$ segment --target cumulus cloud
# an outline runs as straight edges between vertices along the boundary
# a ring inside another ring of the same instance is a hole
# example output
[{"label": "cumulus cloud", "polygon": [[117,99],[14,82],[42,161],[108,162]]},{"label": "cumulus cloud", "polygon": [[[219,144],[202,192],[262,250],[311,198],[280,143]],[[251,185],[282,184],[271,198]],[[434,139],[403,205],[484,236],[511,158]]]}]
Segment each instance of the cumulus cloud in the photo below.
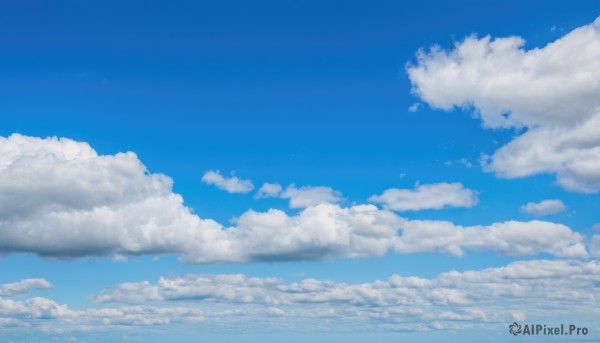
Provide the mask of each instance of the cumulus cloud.
[{"label": "cumulus cloud", "polygon": [[249,180],[242,180],[235,176],[225,177],[221,175],[219,171],[212,171],[212,170],[204,173],[202,180],[205,184],[213,185],[220,189],[224,190],[230,193],[248,193],[254,189],[253,183]]},{"label": "cumulus cloud", "polygon": [[293,183],[287,187],[281,194],[280,197],[284,199],[289,199],[289,206],[292,208],[304,208],[320,204],[327,203],[335,204],[345,200],[341,193],[341,192],[333,190],[332,188],[323,186],[303,186],[297,189]]},{"label": "cumulus cloud", "polygon": [[561,200],[553,199],[548,200],[544,200],[540,202],[536,203],[530,202],[520,207],[522,212],[536,216],[542,216],[559,213],[565,211],[566,207]]},{"label": "cumulus cloud", "polygon": [[[226,227],[210,219],[203,219],[184,206],[182,197],[172,192],[172,182],[166,175],[150,173],[132,152],[113,155],[99,155],[87,144],[66,139],[49,138],[44,139],[14,135],[0,140],[0,214],[0,253],[25,252],[50,257],[116,256],[121,257],[144,254],[177,254],[187,263],[238,263],[260,261],[382,257],[391,250],[401,253],[424,252],[441,252],[461,256],[465,251],[493,251],[509,255],[548,253],[560,256],[585,256],[584,237],[563,225],[537,221],[497,223],[489,226],[461,227],[448,222],[406,220],[391,212],[372,205],[357,205],[345,208],[335,204],[325,203],[305,208],[293,216],[275,208],[265,212],[247,211],[235,220],[235,226]],[[299,208],[315,200],[301,188],[288,188],[290,199]],[[330,189],[316,202],[333,201]]]},{"label": "cumulus cloud", "polygon": [[395,251],[402,253],[411,253],[436,251],[462,257],[465,249],[478,252],[485,251],[495,251],[502,255],[533,255],[541,252],[545,252],[561,257],[588,257],[588,253],[584,243],[584,238],[581,234],[574,232],[565,225],[541,221],[532,221],[528,222],[510,221],[484,226],[473,226],[467,227],[459,226],[447,221],[411,220],[404,223],[401,237],[393,243]]},{"label": "cumulus cloud", "polygon": [[600,106],[600,81],[600,18],[593,23],[580,27],[544,47],[527,50],[523,48],[524,40],[519,37],[496,38],[471,36],[458,43],[448,52],[436,46],[429,51],[419,51],[416,64],[408,66],[407,71],[413,86],[413,92],[432,107],[449,110],[455,107],[473,108],[485,127],[494,128],[526,128],[522,134],[484,160],[484,167],[501,177],[514,178],[544,173],[555,173],[559,185],[568,190],[579,192],[597,192],[600,188]]},{"label": "cumulus cloud", "polygon": [[255,195],[255,199],[267,198],[272,197],[278,197],[280,194],[282,190],[282,186],[278,183],[264,183],[259,189]]},{"label": "cumulus cloud", "polygon": [[477,192],[473,190],[466,188],[460,183],[439,183],[435,184],[426,184],[418,186],[413,189],[399,189],[393,188],[385,190],[382,195],[374,195],[369,198],[369,201],[383,204],[384,208],[397,211],[415,211],[429,209],[440,209],[450,207],[473,207],[478,203]]}]

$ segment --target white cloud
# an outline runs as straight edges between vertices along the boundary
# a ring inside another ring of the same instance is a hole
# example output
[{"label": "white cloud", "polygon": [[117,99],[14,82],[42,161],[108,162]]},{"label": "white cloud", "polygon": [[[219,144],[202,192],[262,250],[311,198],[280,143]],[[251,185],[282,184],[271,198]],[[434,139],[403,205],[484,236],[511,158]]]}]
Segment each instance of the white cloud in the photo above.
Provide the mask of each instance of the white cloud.
[{"label": "white cloud", "polygon": [[473,207],[478,203],[477,192],[473,190],[466,188],[460,183],[439,183],[435,184],[430,184],[420,185],[412,189],[399,189],[393,188],[385,190],[382,195],[374,195],[369,198],[369,201],[383,204],[384,208],[397,211],[415,211],[427,209],[440,209],[448,207]]},{"label": "white cloud", "polygon": [[196,274],[161,277],[156,283],[144,282],[126,283],[105,289],[93,297],[98,304],[121,303],[126,306],[74,309],[46,298],[33,298],[20,301],[0,298],[0,327],[27,326],[28,330],[44,332],[60,332],[116,329],[135,326],[165,326],[165,330],[170,330],[170,326],[202,328],[218,327],[222,330],[246,328],[269,331],[275,326],[283,326],[289,330],[342,329],[350,327],[377,331],[400,327],[409,327],[420,330],[431,330],[431,323],[436,322],[433,329],[462,330],[483,325],[534,318],[538,321],[595,320],[600,299],[600,265],[598,261],[550,260],[531,260],[514,262],[502,267],[473,270],[443,272],[432,278],[393,275],[386,279],[360,283],[348,283],[325,280],[306,279],[299,282],[287,283],[278,278],[246,276],[242,274],[224,275]]},{"label": "white cloud", "polygon": [[537,203],[530,202],[520,207],[522,212],[536,216],[542,216],[559,213],[565,211],[566,207],[561,200],[553,199],[545,200]]},{"label": "white cloud", "polygon": [[[532,260],[515,262],[503,267],[474,270],[445,272],[432,279],[409,276],[393,275],[386,280],[352,284],[323,280],[308,279],[293,283],[284,283],[281,279],[249,277],[241,274],[229,275],[186,275],[161,278],[155,285],[148,282],[122,284],[104,290],[93,298],[100,303],[111,302],[133,304],[148,302],[176,302],[187,301],[208,304],[221,304],[240,309],[246,306],[266,306],[269,312],[284,317],[288,315],[294,321],[309,317],[314,319],[333,316],[340,326],[349,320],[357,320],[363,326],[368,323],[406,323],[421,324],[439,320],[444,328],[456,321],[478,323],[506,321],[529,317],[538,320],[545,318],[556,320],[581,315],[593,320],[600,300],[600,266],[597,261]],[[315,317],[314,309],[319,311],[319,317]],[[329,309],[329,314],[324,313],[323,308]]]},{"label": "white cloud", "polygon": [[212,170],[204,173],[202,180],[205,184],[214,185],[218,188],[226,191],[230,193],[247,193],[253,190],[254,186],[250,180],[242,180],[235,176],[225,177],[221,175],[219,171],[212,171]]},{"label": "white cloud", "polygon": [[329,187],[321,186],[304,186],[297,189],[294,184],[287,186],[280,196],[282,199],[289,199],[289,204],[291,208],[304,208],[320,204],[327,203],[335,204],[345,200],[340,192],[336,191]]},{"label": "white cloud", "polygon": [[255,199],[267,198],[272,197],[278,197],[280,194],[282,190],[282,186],[278,183],[264,183],[257,192],[255,196]]},{"label": "white cloud", "polygon": [[[161,174],[149,173],[133,153],[100,156],[86,144],[66,139],[42,139],[15,135],[0,139],[0,211],[0,253],[25,252],[44,256],[68,258],[91,256],[123,257],[144,254],[178,254],[185,263],[228,263],[282,260],[320,260],[334,258],[360,258],[384,256],[390,250],[405,253],[429,251],[461,255],[465,251],[493,251],[509,255],[549,253],[559,256],[585,256],[584,237],[562,225],[538,221],[497,223],[487,227],[460,227],[447,222],[405,220],[392,212],[369,205],[357,205],[345,208],[334,204],[322,204],[309,207],[291,216],[282,211],[273,209],[266,212],[247,211],[235,220],[235,226],[225,227],[211,219],[203,219],[184,206],[182,197],[172,192],[172,180]],[[312,188],[287,188],[294,206],[337,200],[341,197],[329,189],[323,192],[326,196],[313,196]]]},{"label": "white cloud", "polygon": [[462,257],[465,249],[476,252],[487,251],[495,251],[502,255],[532,255],[544,252],[561,257],[589,257],[584,244],[584,238],[581,234],[574,232],[565,225],[541,221],[520,222],[516,221],[510,221],[484,226],[473,226],[467,227],[459,226],[447,221],[411,220],[404,223],[401,237],[393,243],[395,251],[402,253],[411,253],[436,251]]},{"label": "white cloud", "polygon": [[488,36],[482,38],[470,37],[456,44],[453,50],[447,52],[435,46],[429,52],[419,51],[416,65],[409,65],[407,71],[413,86],[413,92],[432,107],[449,110],[456,106],[473,108],[485,127],[496,128],[528,128],[525,132],[484,160],[484,166],[501,177],[514,178],[543,173],[555,173],[558,184],[567,190],[579,192],[597,192],[600,188],[600,103],[600,85],[597,81],[600,77],[600,18],[593,23],[579,28],[542,48],[523,50],[524,39],[513,37],[492,39]]},{"label": "white cloud", "polygon": [[14,297],[26,294],[33,288],[42,289],[51,289],[52,285],[46,280],[37,278],[39,279],[25,279],[20,282],[0,285],[0,297]]}]

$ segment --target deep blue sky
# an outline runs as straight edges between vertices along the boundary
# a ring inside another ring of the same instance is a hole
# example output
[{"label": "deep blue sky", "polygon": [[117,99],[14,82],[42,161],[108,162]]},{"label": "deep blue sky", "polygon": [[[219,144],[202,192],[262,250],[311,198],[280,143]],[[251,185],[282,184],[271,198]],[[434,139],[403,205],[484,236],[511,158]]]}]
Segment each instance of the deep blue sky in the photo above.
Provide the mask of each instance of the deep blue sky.
[{"label": "deep blue sky", "polygon": [[[422,104],[416,113],[407,108],[420,100],[411,94],[411,85],[405,70],[419,49],[438,44],[447,49],[470,34],[500,37],[519,35],[527,40],[526,48],[541,47],[575,28],[590,23],[600,14],[600,1],[416,1],[58,1],[5,1],[0,4],[0,137],[16,133],[38,137],[59,136],[87,142],[102,155],[133,150],[151,172],[163,173],[174,179],[174,189],[197,214],[226,223],[250,208],[262,211],[271,207],[287,209],[285,199],[254,200],[251,195],[229,194],[199,182],[205,170],[217,169],[253,180],[258,187],[264,182],[304,185],[326,185],[343,192],[348,200],[344,204],[365,203],[368,197],[391,187],[410,188],[416,183],[461,182],[467,187],[478,190],[481,203],[474,209],[452,209],[402,214],[411,218],[446,219],[462,225],[489,224],[496,221],[532,219],[518,210],[526,202],[560,197],[569,209],[551,218],[585,234],[599,220],[594,214],[598,197],[567,192],[553,184],[553,177],[545,175],[513,180],[500,179],[480,169],[480,154],[491,153],[517,134],[509,130],[485,130],[469,111],[442,112]],[[312,278],[364,282],[396,273],[434,277],[438,272],[503,265],[515,259],[484,253],[471,258],[445,258],[438,254],[394,255],[382,259],[213,266],[186,266],[167,256],[157,263],[145,256],[134,262],[88,261],[49,261],[33,256],[11,256],[3,261],[0,282],[14,282],[23,277],[46,277],[56,286],[55,300],[84,307],[88,295],[120,282],[150,280],[173,273],[234,272],[291,279],[293,273],[304,272]],[[463,158],[475,165],[469,169],[460,164],[444,165]],[[104,277],[100,285],[93,280],[95,275]],[[77,287],[72,281],[81,278],[85,279]]]}]

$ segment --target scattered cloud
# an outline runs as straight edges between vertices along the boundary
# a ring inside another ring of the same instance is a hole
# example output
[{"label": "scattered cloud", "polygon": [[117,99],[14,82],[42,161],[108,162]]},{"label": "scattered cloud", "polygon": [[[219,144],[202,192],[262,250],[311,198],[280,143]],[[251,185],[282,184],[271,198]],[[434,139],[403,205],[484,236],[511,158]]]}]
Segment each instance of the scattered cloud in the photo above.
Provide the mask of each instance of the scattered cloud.
[{"label": "scattered cloud", "polygon": [[230,193],[248,193],[254,189],[254,186],[250,180],[242,180],[235,176],[225,177],[221,175],[219,171],[212,171],[212,170],[204,173],[202,180],[205,184],[214,185],[218,188],[226,191]]},{"label": "scattered cloud", "polygon": [[284,199],[289,199],[289,206],[292,208],[305,208],[316,205],[329,203],[332,204],[338,203],[345,200],[341,192],[333,190],[331,187],[319,186],[303,186],[297,189],[293,183],[287,187],[281,194],[280,197]]},{"label": "scattered cloud", "polygon": [[451,207],[473,207],[478,203],[477,192],[473,190],[466,188],[460,183],[439,183],[435,184],[430,184],[418,185],[413,189],[399,189],[393,188],[385,190],[381,195],[374,195],[367,199],[371,202],[383,204],[384,208],[396,211],[415,211],[429,209],[441,209]]},{"label": "scattered cloud", "polygon": [[564,204],[561,200],[553,199],[549,200],[544,200],[540,202],[536,203],[530,202],[520,207],[522,212],[536,216],[543,216],[563,212],[566,210],[566,206]]},{"label": "scattered cloud", "polygon": [[278,183],[264,183],[257,192],[255,196],[255,200],[256,199],[275,197],[279,197],[280,194],[282,190],[282,186]]},{"label": "scattered cloud", "polygon": [[[238,263],[262,261],[382,257],[391,250],[400,253],[425,252],[440,252],[460,256],[464,249],[474,251],[493,251],[507,255],[549,253],[557,256],[584,257],[587,253],[583,245],[584,237],[563,225],[540,221],[495,223],[489,226],[464,227],[441,221],[411,221],[372,205],[339,206],[328,202],[341,201],[341,195],[326,187],[288,187],[284,192],[293,207],[308,207],[293,216],[275,208],[264,212],[248,210],[235,220],[235,226],[226,227],[211,219],[203,219],[184,206],[182,197],[172,192],[172,182],[166,175],[149,173],[133,152],[99,156],[88,144],[66,139],[49,138],[44,139],[14,135],[0,141],[0,252],[6,254],[16,252],[34,253],[46,257],[73,258],[91,256],[125,257],[146,254],[178,254],[187,263]],[[414,204],[409,204],[401,197],[389,197],[388,205],[397,208],[429,208],[464,205],[474,201],[473,193],[459,184],[420,185],[414,190],[403,190]]]},{"label": "scattered cloud", "polygon": [[447,110],[457,107],[472,108],[486,128],[528,128],[522,134],[484,159],[484,167],[501,177],[515,178],[544,173],[556,174],[557,183],[566,190],[587,193],[597,192],[600,188],[600,141],[597,134],[600,130],[600,85],[597,81],[600,77],[600,18],[593,23],[576,29],[544,47],[528,50],[523,49],[524,40],[519,37],[496,38],[471,36],[456,44],[452,50],[446,51],[436,46],[428,51],[419,51],[416,62],[406,68],[413,87],[413,92],[432,107]]}]

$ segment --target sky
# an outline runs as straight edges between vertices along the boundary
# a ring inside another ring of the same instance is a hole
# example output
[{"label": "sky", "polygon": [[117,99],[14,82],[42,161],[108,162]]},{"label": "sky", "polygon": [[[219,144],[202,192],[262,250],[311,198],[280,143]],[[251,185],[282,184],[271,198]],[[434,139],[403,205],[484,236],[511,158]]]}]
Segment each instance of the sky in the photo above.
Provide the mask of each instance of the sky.
[{"label": "sky", "polygon": [[[0,342],[239,342],[316,342],[466,342],[526,340],[599,341],[600,267],[600,3],[593,1],[296,1],[64,1],[2,1],[0,11]],[[586,327],[587,335],[513,337],[508,328],[509,324]]]}]

